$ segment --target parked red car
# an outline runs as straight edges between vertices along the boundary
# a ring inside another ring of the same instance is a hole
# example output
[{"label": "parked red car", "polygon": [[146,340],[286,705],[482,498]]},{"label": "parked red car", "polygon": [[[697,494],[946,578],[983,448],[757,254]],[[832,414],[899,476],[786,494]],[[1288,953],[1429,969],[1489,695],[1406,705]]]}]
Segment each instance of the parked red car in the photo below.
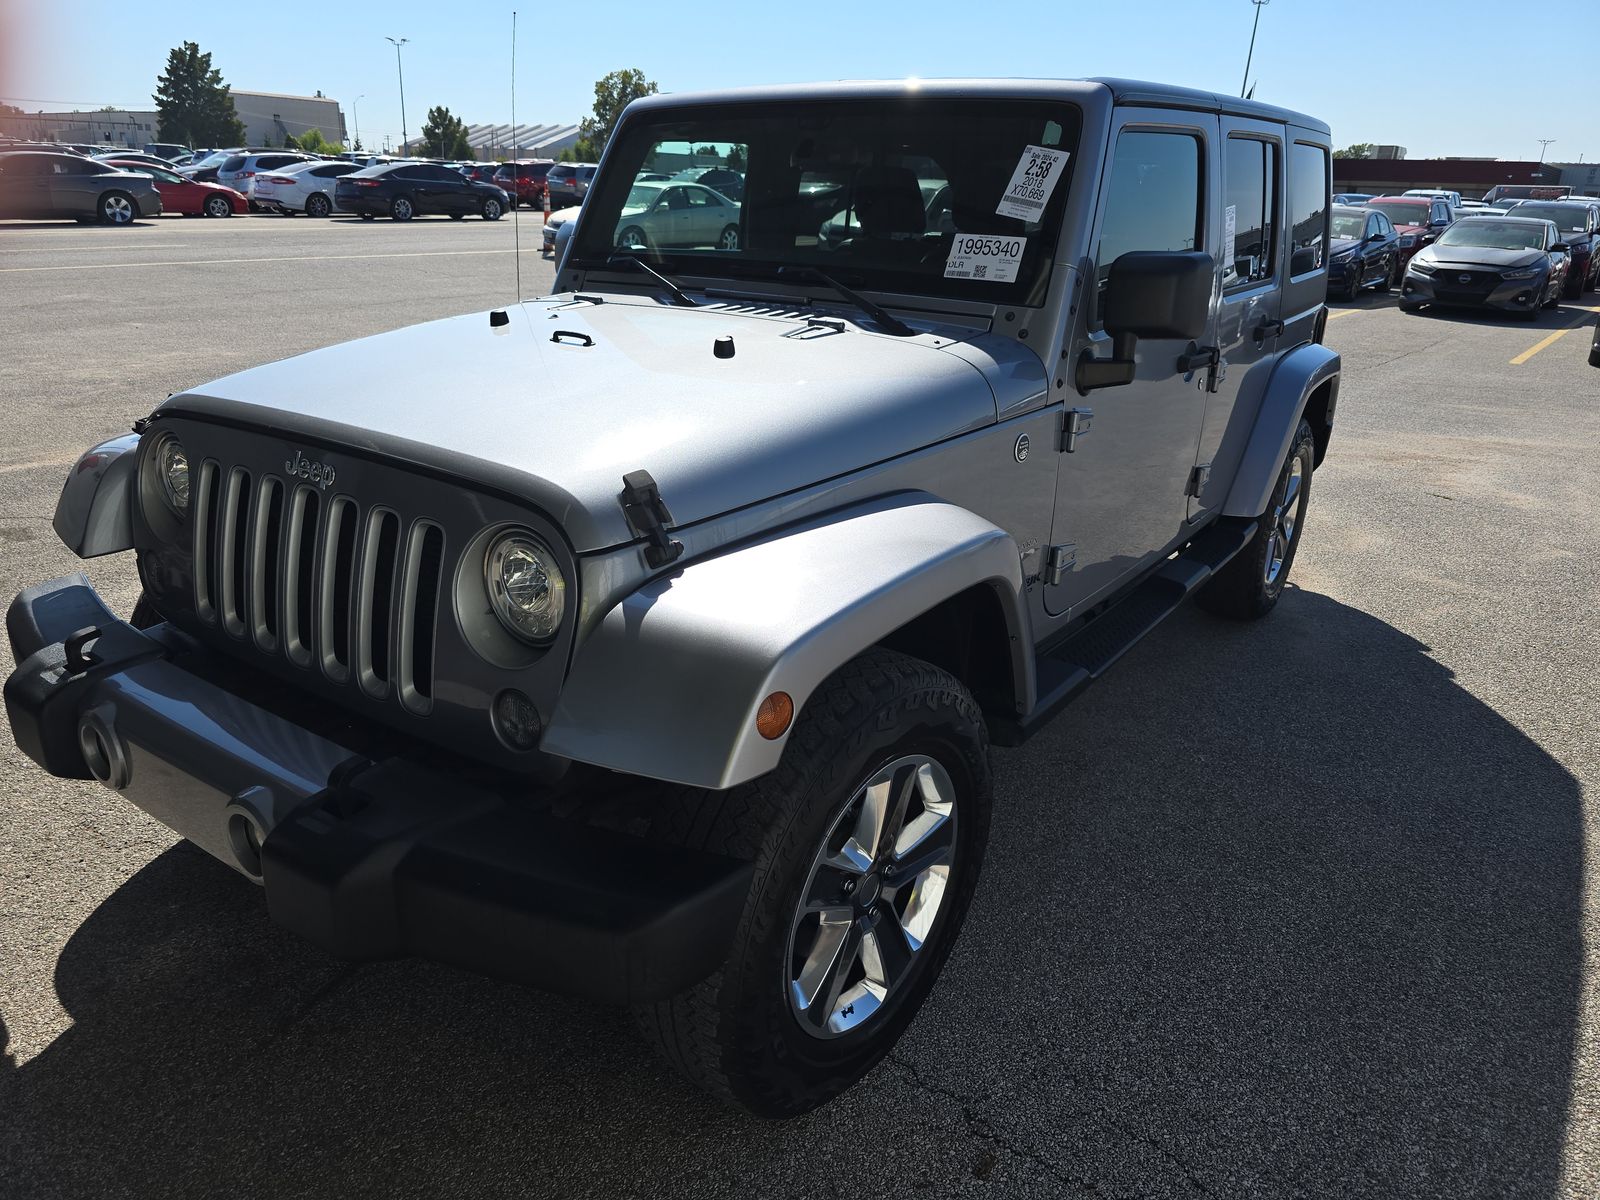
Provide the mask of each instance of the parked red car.
[{"label": "parked red car", "polygon": [[1455,220],[1449,202],[1442,199],[1417,196],[1380,196],[1366,202],[1359,207],[1375,209],[1383,213],[1395,227],[1398,236],[1399,258],[1396,277],[1403,276],[1406,265],[1419,250],[1433,242]]},{"label": "parked red car", "polygon": [[248,201],[241,193],[220,184],[193,180],[179,174],[175,171],[134,160],[120,160],[110,159],[109,163],[122,169],[144,173],[153,178],[165,212],[213,217],[224,217],[248,211]]},{"label": "parked red car", "polygon": [[532,159],[503,164],[496,172],[491,182],[509,195],[515,204],[526,204],[533,207],[542,207],[546,191],[546,176],[554,160]]}]

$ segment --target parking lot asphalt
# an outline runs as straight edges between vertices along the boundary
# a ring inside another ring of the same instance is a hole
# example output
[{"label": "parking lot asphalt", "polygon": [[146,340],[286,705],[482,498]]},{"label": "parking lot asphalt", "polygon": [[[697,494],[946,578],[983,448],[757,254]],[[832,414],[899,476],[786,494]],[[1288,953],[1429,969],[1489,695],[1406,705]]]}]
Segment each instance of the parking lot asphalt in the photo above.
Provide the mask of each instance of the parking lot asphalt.
[{"label": "parking lot asphalt", "polygon": [[[966,929],[930,1002],[889,1061],[832,1106],[781,1126],[730,1113],[682,1085],[636,1038],[624,1014],[413,962],[353,965],[333,961],[270,924],[258,890],[102,789],[50,779],[0,736],[0,1193],[9,1196],[1220,1196],[1593,1197],[1600,1186],[1600,628],[1599,373],[1584,361],[1594,312],[1569,305],[1531,325],[1500,318],[1398,314],[1389,296],[1335,305],[1327,340],[1346,355],[1338,418],[1288,593],[1270,620],[1248,627],[1181,612],[1026,748],[996,752],[997,796],[990,855]],[[408,225],[259,217],[145,222],[126,230],[0,223],[0,594],[83,567],[112,603],[130,609],[137,587],[128,555],[81,564],[55,540],[49,523],[64,472],[81,449],[126,427],[169,393],[261,361],[513,298],[512,223],[421,221]],[[524,293],[550,286],[533,219],[522,222]],[[538,380],[510,379],[502,392],[439,401],[505,404]]]}]

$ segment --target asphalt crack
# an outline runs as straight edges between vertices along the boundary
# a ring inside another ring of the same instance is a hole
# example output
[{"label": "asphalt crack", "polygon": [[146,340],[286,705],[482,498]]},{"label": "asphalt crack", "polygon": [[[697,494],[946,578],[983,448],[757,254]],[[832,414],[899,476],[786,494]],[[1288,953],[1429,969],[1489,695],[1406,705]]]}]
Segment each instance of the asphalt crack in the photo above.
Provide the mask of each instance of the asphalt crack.
[{"label": "asphalt crack", "polygon": [[[892,1053],[886,1060],[901,1069],[919,1090],[953,1101],[958,1105],[970,1135],[1009,1153],[1038,1165],[1059,1182],[1074,1184],[1098,1194],[1101,1190],[1100,1181],[1071,1174],[1055,1162],[1029,1147],[1018,1144],[1000,1132],[989,1119],[973,1111],[971,1098],[925,1077],[914,1064]],[[1199,1194],[1210,1197],[1211,1191],[1186,1161],[1158,1141],[1095,1109],[1081,1109],[1062,1114],[1069,1120],[1095,1122],[1153,1150],[1164,1160],[1176,1168]]]}]

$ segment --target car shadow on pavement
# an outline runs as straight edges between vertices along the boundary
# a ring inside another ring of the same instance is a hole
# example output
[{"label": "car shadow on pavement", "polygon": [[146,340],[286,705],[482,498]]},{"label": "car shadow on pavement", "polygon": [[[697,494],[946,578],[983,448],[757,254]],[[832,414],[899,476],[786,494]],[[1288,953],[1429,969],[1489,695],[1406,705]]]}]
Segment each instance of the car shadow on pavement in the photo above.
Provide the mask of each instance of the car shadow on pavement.
[{"label": "car shadow on pavement", "polygon": [[1292,588],[1271,619],[1248,627],[1181,612],[1065,716],[1023,749],[997,753],[997,802],[989,857],[970,922],[939,986],[890,1060],[833,1105],[787,1125],[764,1124],[722,1109],[677,1082],[634,1037],[624,1015],[419,963],[340,965],[271,926],[257,889],[184,844],[162,854],[118,889],[75,932],[57,962],[56,990],[74,1025],[35,1057],[0,1074],[0,1192],[19,1197],[125,1195],[945,1195],[984,1185],[1001,1194],[1551,1196],[1560,1181],[1580,976],[1580,791],[1575,779],[1404,632],[1325,596]]}]

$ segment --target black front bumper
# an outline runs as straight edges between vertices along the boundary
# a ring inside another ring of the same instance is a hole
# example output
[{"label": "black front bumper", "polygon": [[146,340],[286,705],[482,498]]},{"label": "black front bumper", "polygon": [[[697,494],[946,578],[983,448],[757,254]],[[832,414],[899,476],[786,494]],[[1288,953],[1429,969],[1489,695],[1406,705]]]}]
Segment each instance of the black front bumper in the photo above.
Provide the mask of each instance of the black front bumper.
[{"label": "black front bumper", "polygon": [[28,588],[14,599],[6,618],[17,668],[3,687],[7,715],[19,747],[54,776],[100,780],[228,865],[263,884],[271,917],[340,957],[359,960],[414,955],[557,991],[618,1003],[646,1002],[673,994],[709,975],[727,955],[753,872],[749,863],[672,847],[562,818],[525,800],[409,759],[356,752],[349,737],[322,735],[184,666],[188,641],[165,626],[143,633],[114,617],[81,575]]}]

